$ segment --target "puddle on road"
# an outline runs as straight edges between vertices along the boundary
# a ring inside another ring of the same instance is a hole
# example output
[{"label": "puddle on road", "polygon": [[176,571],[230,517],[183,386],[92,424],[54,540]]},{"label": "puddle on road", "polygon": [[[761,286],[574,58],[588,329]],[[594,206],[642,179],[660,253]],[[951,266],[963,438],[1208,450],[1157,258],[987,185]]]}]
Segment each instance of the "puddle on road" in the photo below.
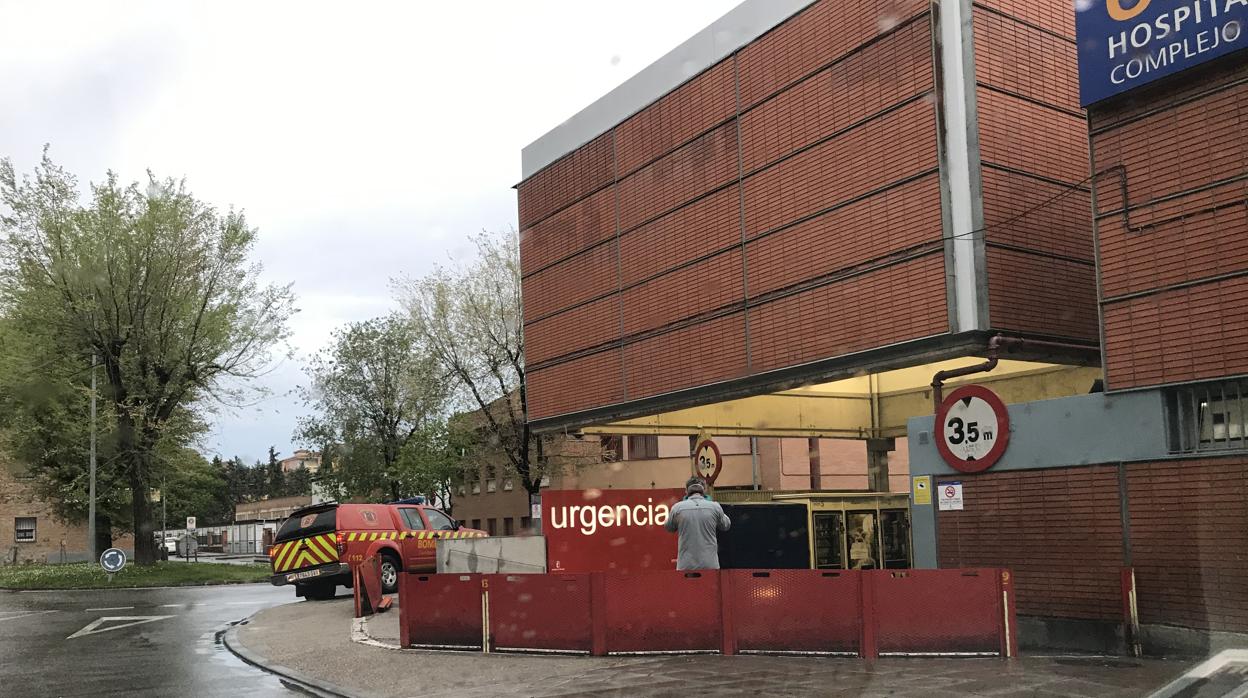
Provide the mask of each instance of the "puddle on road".
[{"label": "puddle on road", "polygon": [[224,644],[223,635],[234,624],[229,624],[206,636],[200,644],[207,643],[204,662],[193,667],[196,680],[211,684],[232,686],[232,695],[283,696],[305,696],[310,694],[284,679],[245,662],[230,651]]}]

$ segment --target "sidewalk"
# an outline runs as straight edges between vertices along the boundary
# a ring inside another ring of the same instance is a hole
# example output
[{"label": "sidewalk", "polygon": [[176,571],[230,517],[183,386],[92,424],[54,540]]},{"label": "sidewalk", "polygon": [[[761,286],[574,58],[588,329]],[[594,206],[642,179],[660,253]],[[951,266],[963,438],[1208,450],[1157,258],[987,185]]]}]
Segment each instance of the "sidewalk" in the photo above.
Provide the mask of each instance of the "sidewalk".
[{"label": "sidewalk", "polygon": [[1012,661],[996,659],[882,659],[871,665],[859,659],[713,655],[636,658],[604,658],[432,652],[386,649],[378,644],[398,644],[398,609],[369,619],[364,626],[370,645],[352,640],[352,599],[341,598],[328,602],[303,602],[275,607],[259,613],[237,631],[237,641],[252,654],[303,676],[333,685],[339,693],[373,696],[575,696],[580,695],[679,696],[691,693],[721,696],[753,696],[765,694],[946,697],[961,696],[1120,696],[1124,698],[1147,695],[1181,674],[1193,662],[1173,660],[1139,660],[1062,656],[1028,656]]}]

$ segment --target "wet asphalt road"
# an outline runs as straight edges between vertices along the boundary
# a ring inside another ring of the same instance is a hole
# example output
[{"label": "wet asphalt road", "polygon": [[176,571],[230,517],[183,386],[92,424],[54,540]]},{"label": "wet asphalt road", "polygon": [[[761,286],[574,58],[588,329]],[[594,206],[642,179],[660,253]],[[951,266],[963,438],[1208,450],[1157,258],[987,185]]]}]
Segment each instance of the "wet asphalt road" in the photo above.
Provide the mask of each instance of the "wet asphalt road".
[{"label": "wet asphalt road", "polygon": [[[263,585],[233,585],[210,587],[40,592],[0,592],[0,696],[94,696],[117,695],[146,696],[283,696],[305,695],[284,685],[277,677],[242,662],[216,641],[217,631],[264,608],[297,601],[292,588]],[[87,627],[103,617],[169,617],[124,627],[117,627],[136,620],[106,620],[92,628]]]}]

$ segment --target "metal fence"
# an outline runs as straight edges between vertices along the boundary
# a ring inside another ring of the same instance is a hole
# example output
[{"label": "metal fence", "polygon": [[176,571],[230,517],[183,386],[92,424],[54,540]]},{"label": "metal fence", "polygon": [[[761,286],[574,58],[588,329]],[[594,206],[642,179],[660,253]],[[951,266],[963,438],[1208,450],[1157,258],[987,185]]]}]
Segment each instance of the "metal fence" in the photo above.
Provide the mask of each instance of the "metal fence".
[{"label": "metal fence", "polygon": [[199,545],[200,551],[239,555],[265,555],[274,538],[277,525],[276,523],[248,523],[203,527],[196,529],[194,536]]}]

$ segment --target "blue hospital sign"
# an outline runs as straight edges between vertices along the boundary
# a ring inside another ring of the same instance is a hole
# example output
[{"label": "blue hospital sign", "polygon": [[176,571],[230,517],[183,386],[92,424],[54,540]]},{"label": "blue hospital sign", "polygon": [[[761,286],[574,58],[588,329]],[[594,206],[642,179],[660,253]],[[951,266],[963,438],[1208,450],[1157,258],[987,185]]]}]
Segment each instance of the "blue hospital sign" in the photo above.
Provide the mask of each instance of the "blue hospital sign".
[{"label": "blue hospital sign", "polygon": [[1220,56],[1248,47],[1248,0],[1075,0],[1077,37],[1080,69],[1081,103],[1086,106]]}]

